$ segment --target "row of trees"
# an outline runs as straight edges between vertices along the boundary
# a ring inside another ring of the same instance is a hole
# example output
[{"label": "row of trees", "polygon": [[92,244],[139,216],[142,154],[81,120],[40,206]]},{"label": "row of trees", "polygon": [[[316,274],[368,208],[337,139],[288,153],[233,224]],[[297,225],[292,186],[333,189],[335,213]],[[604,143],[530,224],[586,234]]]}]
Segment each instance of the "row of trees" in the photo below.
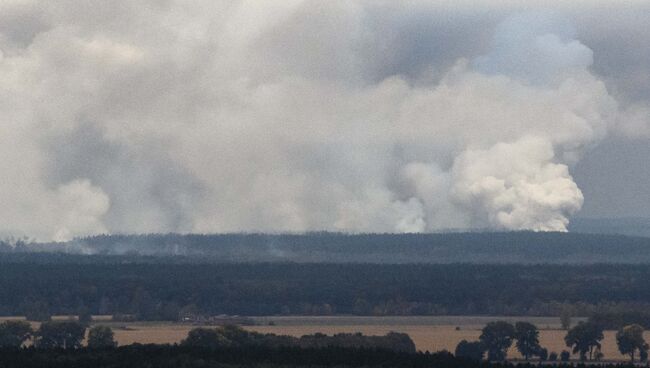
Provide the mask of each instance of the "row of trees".
[{"label": "row of trees", "polygon": [[505,321],[495,321],[487,324],[483,329],[478,341],[472,342],[464,340],[459,343],[456,349],[456,355],[474,360],[482,360],[485,352],[487,352],[487,358],[491,361],[501,361],[506,359],[507,353],[513,342],[516,341],[516,348],[527,361],[530,357],[537,356],[544,361],[548,354],[546,349],[542,348],[539,342],[539,331],[536,326],[528,322],[517,322],[513,325]]},{"label": "row of trees", "polygon": [[[193,328],[179,345],[194,348],[204,348],[209,349],[263,347],[267,348],[296,347],[307,349],[316,349],[329,347],[379,349],[410,353],[416,353],[415,344],[407,334],[391,332],[383,336],[366,336],[360,333],[341,333],[330,336],[319,333],[297,337],[248,331],[234,325],[227,325],[214,328]],[[75,320],[43,322],[37,330],[33,330],[29,322],[8,320],[0,324],[0,348],[20,348],[30,342],[35,348],[44,349],[76,349],[81,348],[86,334],[87,326]],[[113,348],[117,346],[112,329],[107,326],[98,325],[88,329],[87,347],[91,349],[100,349]]]},{"label": "row of trees", "polygon": [[240,348],[247,347],[266,347],[270,348],[287,347],[299,347],[305,349],[318,349],[330,347],[350,348],[379,349],[410,353],[416,353],[415,344],[407,334],[391,332],[383,336],[367,336],[360,333],[340,333],[330,336],[320,333],[298,337],[268,333],[264,334],[252,331],[247,331],[238,326],[227,325],[215,328],[194,328],[188,334],[187,338],[181,342],[181,346],[206,348],[212,349],[236,347]]},{"label": "row of trees", "polygon": [[[582,322],[570,329],[564,339],[567,346],[573,348],[573,354],[579,354],[581,360],[591,359],[600,360],[603,356],[601,349],[601,342],[604,337],[603,331],[604,327],[596,322],[590,321]],[[643,327],[637,324],[633,324],[622,327],[617,331],[616,338],[616,343],[621,354],[630,356],[630,360],[634,363],[637,352],[640,361],[648,361],[648,352],[649,346],[646,342],[643,335],[644,331]]]},{"label": "row of trees", "polygon": [[[29,322],[9,320],[0,323],[0,348],[19,348],[30,341],[34,347],[48,349],[57,348],[68,349],[81,347],[86,334],[87,329],[86,325],[77,321],[51,321],[42,323],[38,329],[34,330]],[[113,332],[109,327],[99,325],[93,327],[88,330],[87,346],[90,348],[108,348],[117,346],[115,341]]]},{"label": "row of trees", "polygon": [[[554,352],[550,353],[539,344],[539,331],[536,326],[528,322],[518,322],[514,325],[504,321],[495,321],[487,324],[483,329],[478,341],[470,342],[463,340],[457,346],[455,352],[456,356],[474,360],[482,360],[486,351],[488,361],[502,361],[506,359],[508,350],[516,340],[515,347],[526,360],[535,356],[542,360],[557,360],[558,354]],[[568,331],[564,339],[566,346],[572,348],[573,354],[578,354],[581,360],[602,360],[601,342],[604,337],[602,325],[589,321],[579,323]],[[640,361],[647,361],[649,347],[643,336],[644,330],[642,326],[634,324],[620,328],[617,332],[616,340],[619,351],[625,355],[629,355],[633,363],[637,353]],[[570,357],[569,351],[563,351],[560,356],[561,360],[568,361]]]},{"label": "row of trees", "polygon": [[[322,334],[305,335],[299,338],[285,335],[265,334],[245,330],[237,326],[228,325],[215,328],[193,328],[179,345],[187,347],[212,349],[260,347],[268,348],[295,347],[306,349],[315,349],[331,347],[393,350],[399,352],[412,353],[416,351],[415,344],[407,334],[391,332],[384,336],[365,336],[361,334],[342,333],[329,336]],[[486,351],[488,361],[502,361],[506,359],[508,351],[514,342],[516,348],[526,360],[536,356],[541,360],[557,360],[558,356],[555,352],[550,353],[539,344],[539,330],[534,324],[527,322],[518,322],[513,325],[505,321],[495,321],[487,324],[483,329],[478,341],[470,342],[463,340],[456,347],[455,356],[477,361],[482,360]],[[76,349],[81,347],[86,334],[87,325],[74,320],[45,322],[35,331],[28,322],[8,320],[0,323],[0,348],[20,348],[30,341],[34,347],[44,349]],[[579,355],[581,360],[600,360],[603,356],[601,352],[601,342],[604,336],[602,327],[592,321],[579,323],[568,331],[564,339],[567,347],[572,348],[572,352]],[[630,355],[630,359],[633,363],[637,355],[641,361],[647,361],[649,346],[643,337],[644,329],[638,325],[629,325],[619,329],[616,335],[617,346],[622,355]],[[113,332],[109,327],[98,325],[88,330],[87,348],[96,349],[116,348]],[[569,351],[562,351],[560,359],[567,362],[570,357]]]}]

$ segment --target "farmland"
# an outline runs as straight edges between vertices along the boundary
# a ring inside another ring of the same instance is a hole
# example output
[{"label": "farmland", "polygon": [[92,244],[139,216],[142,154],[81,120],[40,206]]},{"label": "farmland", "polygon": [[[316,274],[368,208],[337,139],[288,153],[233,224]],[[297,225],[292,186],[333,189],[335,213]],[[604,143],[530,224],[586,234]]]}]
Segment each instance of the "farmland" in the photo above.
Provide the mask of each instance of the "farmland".
[{"label": "farmland", "polygon": [[[522,320],[530,321],[540,327],[540,343],[550,351],[560,352],[568,349],[564,344],[565,331],[560,328],[559,319],[550,317],[476,317],[470,316],[414,317],[299,317],[259,317],[255,318],[258,325],[244,327],[249,330],[265,333],[283,334],[298,336],[319,332],[327,334],[360,332],[366,335],[383,335],[391,331],[407,333],[414,341],[418,350],[436,351],[445,349],[453,352],[457,343],[463,339],[472,340],[478,339],[482,327],[489,321],[504,319],[512,322]],[[188,331],[196,326],[185,324],[158,322],[150,323],[113,324],[117,341],[121,344],[140,343],[173,343],[178,342],[185,337]],[[606,360],[615,360],[626,359],[617,350],[615,339],[615,331],[605,331],[602,350]],[[513,346],[509,352],[511,358],[520,358]],[[646,333],[646,339],[650,339],[650,334]],[[275,325],[268,325],[271,321]]]},{"label": "farmland", "polygon": [[[383,335],[391,331],[407,333],[414,341],[418,350],[428,351],[448,350],[453,352],[458,342],[462,340],[477,340],[481,329],[487,322],[502,319],[512,322],[524,320],[534,323],[540,328],[540,343],[550,351],[560,352],[568,349],[563,342],[566,331],[561,329],[559,319],[551,317],[500,317],[448,316],[424,317],[311,317],[299,316],[297,317],[259,317],[255,318],[258,325],[244,327],[250,331],[298,336],[319,332],[328,334],[361,332],[365,335]],[[188,331],[196,326],[185,324],[156,322],[152,323],[135,323],[114,325],[115,337],[120,344],[141,343],[173,343],[178,342],[185,337]],[[618,351],[615,340],[615,331],[605,331],[602,350],[606,360],[626,360]],[[509,358],[520,358],[513,345],[509,352]],[[646,339],[650,339],[650,334],[646,333]],[[582,319],[574,319],[575,323]]]},{"label": "farmland", "polygon": [[[427,351],[449,350],[453,352],[458,342],[462,340],[477,340],[481,329],[488,321],[505,320],[512,322],[523,320],[536,324],[540,330],[540,343],[550,351],[560,352],[568,349],[564,344],[565,331],[561,329],[559,319],[552,317],[503,317],[469,316],[383,317],[336,316],[334,317],[282,316],[280,317],[254,317],[256,325],[243,327],[251,331],[298,336],[320,332],[330,335],[338,333],[353,333],[360,332],[366,335],[383,335],[391,331],[407,333],[415,343],[418,350]],[[136,343],[172,344],[180,342],[195,325],[169,322],[131,322],[127,323],[111,322],[107,317],[95,317],[95,323],[112,326],[117,341],[121,345]],[[605,331],[602,351],[606,360],[624,360],[627,359],[618,352],[615,340],[615,331]],[[509,358],[520,358],[513,345],[509,352]],[[583,319],[574,317],[574,323]],[[646,332],[646,339],[650,339],[650,334]]]},{"label": "farmland", "polygon": [[[215,316],[243,316],[234,320],[253,331],[283,335],[301,336],[319,332],[328,334],[361,332],[365,335],[384,335],[391,331],[408,334],[420,351],[454,350],[460,340],[478,340],[482,327],[491,320],[506,319],[510,322],[522,320],[534,323],[540,330],[540,343],[552,353],[567,350],[557,316],[566,311],[571,315],[595,317],[607,328],[602,349],[605,359],[621,360],[614,337],[617,327],[637,323],[650,330],[650,294],[647,287],[650,276],[647,266],[630,264],[565,265],[479,264],[265,263],[224,263],[172,261],[166,258],[130,259],[125,256],[88,256],[13,253],[0,256],[0,316],[28,316],[32,320],[94,314],[94,324],[105,324],[111,326],[120,345],[139,343],[171,344],[180,342],[192,328],[209,323],[224,323],[210,319]],[[509,358],[519,358],[512,348]],[[573,317],[574,325],[581,319]],[[519,317],[489,317],[510,315]]]}]

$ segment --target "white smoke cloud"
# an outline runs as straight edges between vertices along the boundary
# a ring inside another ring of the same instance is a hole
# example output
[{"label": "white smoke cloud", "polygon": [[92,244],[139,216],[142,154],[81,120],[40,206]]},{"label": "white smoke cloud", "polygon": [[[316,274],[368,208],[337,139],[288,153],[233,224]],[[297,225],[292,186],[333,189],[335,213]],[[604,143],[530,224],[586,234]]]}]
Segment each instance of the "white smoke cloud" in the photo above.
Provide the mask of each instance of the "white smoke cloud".
[{"label": "white smoke cloud", "polygon": [[58,214],[59,220],[56,224],[56,232],[53,238],[55,240],[65,240],[69,239],[76,234],[90,234],[105,233],[107,230],[101,221],[101,217],[108,211],[110,206],[109,199],[101,189],[93,186],[88,180],[77,180],[61,186],[56,190],[56,200],[55,207],[51,210]]},{"label": "white smoke cloud", "polygon": [[554,148],[547,139],[525,138],[512,143],[499,143],[487,150],[473,150],[467,151],[457,158],[454,167],[454,195],[458,202],[463,204],[481,220],[487,220],[487,227],[511,229],[531,229],[549,231],[564,231],[568,223],[568,216],[578,211],[583,204],[583,196],[575,183],[570,176],[566,165],[554,163]]},{"label": "white smoke cloud", "polygon": [[[446,62],[419,58],[413,73],[384,72],[401,69],[390,63],[410,57],[390,54],[404,39],[390,34],[397,29],[380,27],[393,10],[368,3],[294,1],[277,3],[200,1],[194,3],[145,1],[34,2],[20,1],[0,4],[0,167],[5,178],[0,184],[2,232],[58,240],[99,232],[218,231],[300,231],[321,229],[349,231],[416,232],[453,228],[486,227],[506,229],[565,230],[570,216],[579,210],[584,198],[568,171],[588,149],[604,137],[620,116],[616,103],[602,81],[590,71],[594,53],[577,39],[568,21],[546,11],[508,16],[495,30],[491,48],[479,54],[474,50],[441,71]],[[406,14],[419,15],[419,4]]]}]

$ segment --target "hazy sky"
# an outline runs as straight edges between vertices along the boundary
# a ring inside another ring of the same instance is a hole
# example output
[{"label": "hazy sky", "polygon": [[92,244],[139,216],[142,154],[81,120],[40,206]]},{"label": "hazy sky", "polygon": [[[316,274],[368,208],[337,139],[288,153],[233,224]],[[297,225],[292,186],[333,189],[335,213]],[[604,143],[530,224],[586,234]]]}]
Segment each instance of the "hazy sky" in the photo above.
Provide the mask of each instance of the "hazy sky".
[{"label": "hazy sky", "polygon": [[305,231],[310,230],[415,232],[457,228],[564,230],[572,217],[650,216],[650,3],[638,1],[579,1],[563,6],[561,2],[477,1],[197,1],[143,0],[139,1],[5,0],[0,2],[0,133],[0,234],[59,240],[95,233],[139,232]]}]

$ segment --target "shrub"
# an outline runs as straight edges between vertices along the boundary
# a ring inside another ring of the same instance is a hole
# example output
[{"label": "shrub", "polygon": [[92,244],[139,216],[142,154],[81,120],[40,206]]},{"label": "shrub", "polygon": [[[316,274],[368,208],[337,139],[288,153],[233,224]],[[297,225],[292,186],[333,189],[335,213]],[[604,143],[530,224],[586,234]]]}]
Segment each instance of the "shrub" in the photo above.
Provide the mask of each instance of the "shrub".
[{"label": "shrub", "polygon": [[560,360],[564,362],[565,362],[569,361],[570,357],[570,352],[563,350],[560,355]]}]

